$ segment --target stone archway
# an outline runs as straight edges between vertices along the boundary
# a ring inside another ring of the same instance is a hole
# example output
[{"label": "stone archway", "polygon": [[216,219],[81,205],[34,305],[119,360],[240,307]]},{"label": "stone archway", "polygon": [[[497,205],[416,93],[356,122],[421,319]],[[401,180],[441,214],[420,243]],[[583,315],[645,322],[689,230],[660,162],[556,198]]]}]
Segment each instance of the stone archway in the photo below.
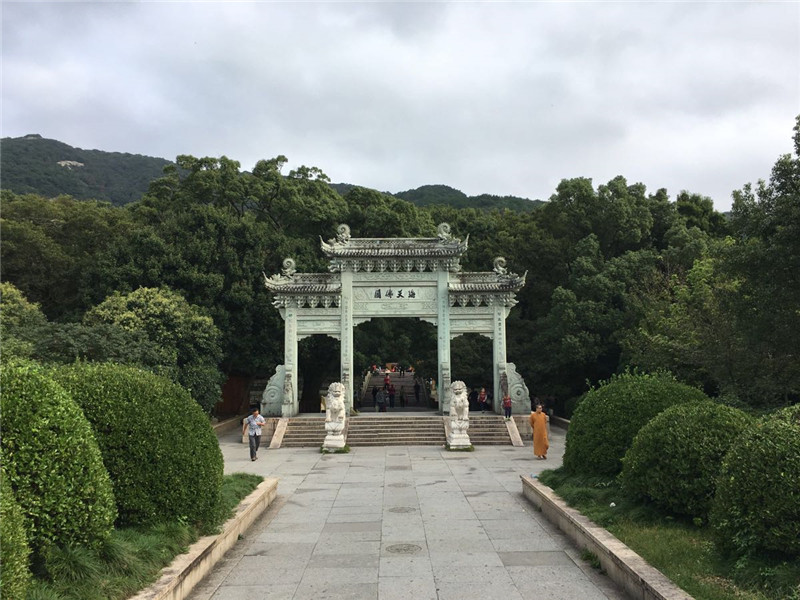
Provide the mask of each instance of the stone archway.
[{"label": "stone archway", "polygon": [[[493,343],[494,387],[495,410],[501,397],[501,382],[518,375],[507,363],[505,320],[516,301],[515,296],[525,283],[526,273],[521,276],[507,271],[505,258],[495,258],[493,271],[484,272],[461,272],[460,259],[468,249],[468,239],[462,240],[452,237],[448,223],[438,225],[436,238],[351,238],[348,225],[339,225],[337,238],[321,242],[321,249],[329,260],[329,273],[298,273],[293,258],[284,259],[282,274],[265,277],[265,285],[274,295],[274,303],[285,322],[284,365],[279,365],[264,395],[281,399],[280,414],[287,417],[296,415],[299,411],[297,381],[297,341],[308,335],[327,334],[340,340],[340,380],[344,386],[349,411],[353,397],[353,326],[374,317],[415,316],[437,327],[438,376],[436,381],[441,394],[440,409],[445,413],[448,409],[446,392],[451,380],[450,349],[451,338],[464,333],[478,333],[491,338]],[[274,405],[265,408],[265,412],[275,411]]]}]

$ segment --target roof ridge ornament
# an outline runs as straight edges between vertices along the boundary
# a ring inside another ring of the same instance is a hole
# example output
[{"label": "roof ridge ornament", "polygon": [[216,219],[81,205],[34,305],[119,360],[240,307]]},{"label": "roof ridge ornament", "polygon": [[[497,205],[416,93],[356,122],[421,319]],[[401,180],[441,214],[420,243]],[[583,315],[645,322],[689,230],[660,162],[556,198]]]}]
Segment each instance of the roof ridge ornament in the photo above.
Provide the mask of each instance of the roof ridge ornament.
[{"label": "roof ridge ornament", "polygon": [[283,270],[282,268],[282,273],[283,277],[287,277],[288,278],[293,276],[296,272],[296,262],[291,258],[285,258],[282,264]]},{"label": "roof ridge ornament", "polygon": [[340,224],[337,228],[337,234],[335,238],[332,238],[326,241],[320,236],[321,249],[326,253],[330,253],[337,247],[347,246],[349,244],[351,237],[351,232],[350,227],[346,224]]},{"label": "roof ridge ornament", "polygon": [[494,259],[494,267],[493,271],[498,275],[503,276],[507,275],[508,273],[506,266],[507,263],[505,257],[499,256]]},{"label": "roof ridge ornament", "polygon": [[351,237],[351,232],[350,227],[346,224],[340,224],[337,228],[337,233],[336,240],[340,243],[344,244],[348,243]]},{"label": "roof ridge ornament", "polygon": [[437,237],[442,241],[449,241],[453,239],[451,232],[451,228],[449,224],[445,222],[441,222],[437,227]]}]

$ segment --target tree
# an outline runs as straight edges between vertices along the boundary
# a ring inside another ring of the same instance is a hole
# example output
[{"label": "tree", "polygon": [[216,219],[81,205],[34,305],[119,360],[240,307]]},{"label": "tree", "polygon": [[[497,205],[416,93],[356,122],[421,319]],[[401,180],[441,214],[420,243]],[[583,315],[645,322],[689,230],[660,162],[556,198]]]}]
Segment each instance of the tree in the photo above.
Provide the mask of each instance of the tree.
[{"label": "tree", "polygon": [[695,227],[716,237],[722,237],[729,231],[728,222],[724,215],[713,210],[713,199],[696,194],[692,194],[684,190],[680,192],[676,200],[677,211],[684,219],[688,228]]},{"label": "tree", "polygon": [[67,196],[48,199],[33,195],[18,196],[3,190],[2,195],[3,210],[0,273],[3,280],[13,283],[33,302],[39,303],[44,313],[51,319],[77,319],[89,305],[84,291],[82,275],[93,263],[97,254],[123,237],[130,235],[132,226],[128,213],[107,203],[91,201],[79,201]]},{"label": "tree", "polygon": [[189,303],[179,294],[167,288],[140,288],[128,294],[114,293],[84,316],[84,323],[88,325],[106,323],[115,324],[132,331],[141,331],[160,348],[164,361],[176,365],[175,381],[185,387],[206,411],[211,411],[221,397],[220,387],[223,379],[217,365],[221,356],[219,341],[220,334],[212,319],[204,314],[203,309]]}]

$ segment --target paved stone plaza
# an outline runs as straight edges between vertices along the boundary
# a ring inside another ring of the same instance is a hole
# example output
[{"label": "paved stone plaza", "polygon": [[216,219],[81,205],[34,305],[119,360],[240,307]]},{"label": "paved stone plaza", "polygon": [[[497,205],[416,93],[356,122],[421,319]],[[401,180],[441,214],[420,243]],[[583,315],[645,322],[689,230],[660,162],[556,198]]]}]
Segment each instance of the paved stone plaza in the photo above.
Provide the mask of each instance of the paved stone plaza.
[{"label": "paved stone plaza", "polygon": [[559,466],[564,446],[564,432],[553,427],[549,460],[535,460],[531,447],[481,446],[473,452],[449,452],[437,447],[359,447],[346,454],[321,455],[316,448],[261,450],[257,462],[250,462],[247,449],[235,432],[220,439],[227,473],[248,472],[279,478],[278,499],[190,596],[191,600],[319,600],[323,599],[438,600],[556,600],[625,598],[616,585],[582,561],[577,550],[522,497],[519,476]]}]

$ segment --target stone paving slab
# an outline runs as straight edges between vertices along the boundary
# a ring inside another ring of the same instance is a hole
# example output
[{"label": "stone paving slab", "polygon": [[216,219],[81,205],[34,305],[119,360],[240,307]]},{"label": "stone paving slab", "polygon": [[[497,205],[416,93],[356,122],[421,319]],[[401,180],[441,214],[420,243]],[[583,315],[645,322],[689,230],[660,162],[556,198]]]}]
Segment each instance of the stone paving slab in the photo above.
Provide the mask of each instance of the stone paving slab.
[{"label": "stone paving slab", "polygon": [[348,454],[321,455],[316,448],[261,449],[258,461],[250,462],[247,449],[234,434],[220,439],[226,473],[249,472],[280,479],[277,498],[265,513],[188,598],[192,600],[303,600],[307,599],[432,600],[625,599],[622,591],[579,558],[579,554],[562,534],[527,502],[520,490],[520,476],[559,466],[564,444],[564,431],[553,429],[549,461],[535,460],[531,447],[479,446],[472,453],[450,453],[436,446],[386,447],[356,447]]}]

